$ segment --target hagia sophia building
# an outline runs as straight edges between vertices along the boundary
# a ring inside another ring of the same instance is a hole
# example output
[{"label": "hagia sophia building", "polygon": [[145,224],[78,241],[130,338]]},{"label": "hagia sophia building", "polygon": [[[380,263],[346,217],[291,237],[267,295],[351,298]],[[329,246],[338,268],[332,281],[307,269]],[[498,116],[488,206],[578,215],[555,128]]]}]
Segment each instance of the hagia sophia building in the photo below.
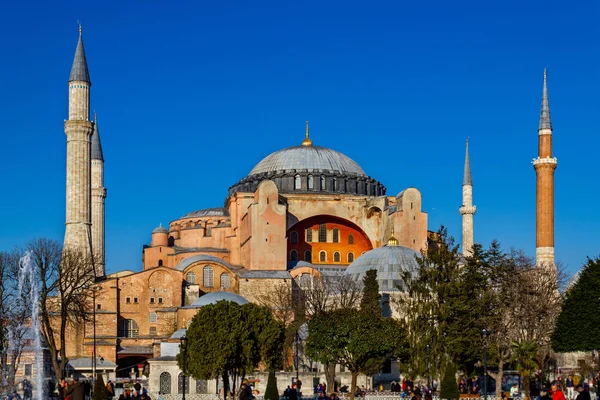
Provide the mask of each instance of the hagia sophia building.
[{"label": "hagia sophia building", "polygon": [[[165,354],[165,344],[176,339],[202,305],[224,299],[241,302],[257,300],[257,295],[283,284],[288,285],[304,276],[316,277],[350,275],[359,280],[367,269],[377,269],[380,289],[383,293],[396,291],[400,271],[415,266],[415,256],[428,245],[428,214],[423,212],[421,192],[412,186],[395,195],[387,195],[384,184],[371,177],[351,158],[335,150],[316,145],[310,140],[308,122],[304,136],[290,147],[274,152],[258,162],[247,175],[229,188],[223,206],[192,211],[151,232],[151,243],[143,248],[143,271],[122,271],[106,275],[102,262],[96,267],[97,289],[95,299],[96,336],[90,322],[74,327],[69,339],[67,353],[75,370],[88,371],[95,344],[97,358],[118,376],[130,376],[132,370],[143,371],[149,359],[175,362],[171,354]],[[69,79],[69,112],[64,127],[67,138],[66,218],[65,247],[76,246],[104,256],[104,205],[107,194],[103,178],[104,160],[98,123],[90,118],[91,83],[81,31]],[[545,75],[539,132],[539,157],[533,161],[537,176],[537,257],[543,261],[554,261],[553,208],[553,176],[557,161],[552,155],[552,136]],[[463,220],[462,253],[469,254],[474,242],[473,217],[476,212],[467,142],[463,186],[463,203],[459,210]],[[172,391],[178,381],[174,378]]]}]

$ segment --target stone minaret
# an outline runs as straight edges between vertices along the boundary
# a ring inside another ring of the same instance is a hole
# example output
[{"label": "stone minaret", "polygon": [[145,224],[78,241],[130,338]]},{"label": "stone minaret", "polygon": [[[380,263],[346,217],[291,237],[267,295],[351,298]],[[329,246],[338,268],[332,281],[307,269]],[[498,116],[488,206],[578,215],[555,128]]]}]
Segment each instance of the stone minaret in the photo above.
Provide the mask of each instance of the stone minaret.
[{"label": "stone minaret", "polygon": [[542,102],[538,132],[538,157],[533,160],[533,165],[536,172],[536,263],[539,265],[554,265],[554,172],[557,166],[557,160],[552,154],[552,126],[549,106],[547,84],[547,72],[545,68],[544,72],[543,91]]},{"label": "stone minaret", "polygon": [[68,119],[64,124],[65,133],[67,137],[67,147],[66,156],[67,160],[66,187],[66,226],[64,243],[65,247],[75,247],[84,249],[89,252],[91,248],[91,187],[90,139],[93,129],[93,125],[89,118],[90,102],[90,89],[91,85],[82,38],[82,31],[80,26],[79,31],[79,39],[76,50],[68,84],[69,88],[69,100]]},{"label": "stone minaret", "polygon": [[474,226],[473,221],[476,208],[473,203],[472,189],[473,191],[468,144],[468,138],[466,144],[466,151],[463,182],[462,189],[462,205],[459,209],[459,211],[462,216],[462,249],[464,256],[471,256],[474,243]]},{"label": "stone minaret", "polygon": [[94,128],[91,140],[91,194],[92,198],[91,209],[91,215],[92,227],[91,225],[92,248],[97,259],[96,264],[96,277],[105,277],[105,200],[107,191],[104,185],[104,162],[97,118],[94,114]]}]

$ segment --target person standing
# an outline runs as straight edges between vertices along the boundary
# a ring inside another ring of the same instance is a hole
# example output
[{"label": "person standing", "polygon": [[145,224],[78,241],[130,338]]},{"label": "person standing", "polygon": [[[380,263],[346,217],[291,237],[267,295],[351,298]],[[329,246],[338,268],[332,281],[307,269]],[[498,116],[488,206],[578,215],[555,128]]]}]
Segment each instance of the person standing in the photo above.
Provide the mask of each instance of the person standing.
[{"label": "person standing", "polygon": [[557,380],[552,382],[551,386],[552,394],[552,400],[566,400],[566,399],[563,392],[562,391],[562,383]]},{"label": "person standing", "polygon": [[72,400],[84,400],[85,396],[85,388],[82,382],[80,382],[78,378],[75,378],[72,384],[68,386],[66,393],[66,395],[67,399]]},{"label": "person standing", "polygon": [[578,386],[577,384],[576,390],[578,393],[576,400],[591,400],[590,392],[586,390],[585,389],[583,385],[579,384]]},{"label": "person standing", "polygon": [[569,400],[573,400],[575,397],[574,381],[571,375],[569,375],[565,381],[565,386],[567,391],[567,395],[566,396]]}]

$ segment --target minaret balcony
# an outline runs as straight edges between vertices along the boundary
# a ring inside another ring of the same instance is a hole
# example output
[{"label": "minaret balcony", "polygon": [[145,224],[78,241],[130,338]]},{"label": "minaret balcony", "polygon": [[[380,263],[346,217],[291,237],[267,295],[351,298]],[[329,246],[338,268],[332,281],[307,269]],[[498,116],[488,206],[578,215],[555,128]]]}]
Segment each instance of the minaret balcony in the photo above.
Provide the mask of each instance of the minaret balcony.
[{"label": "minaret balcony", "polygon": [[538,157],[533,159],[532,163],[534,167],[538,165],[557,165],[557,158],[555,157],[546,157],[542,158]]},{"label": "minaret balcony", "polygon": [[472,215],[476,213],[476,206],[464,206],[464,205],[459,208],[460,215]]}]

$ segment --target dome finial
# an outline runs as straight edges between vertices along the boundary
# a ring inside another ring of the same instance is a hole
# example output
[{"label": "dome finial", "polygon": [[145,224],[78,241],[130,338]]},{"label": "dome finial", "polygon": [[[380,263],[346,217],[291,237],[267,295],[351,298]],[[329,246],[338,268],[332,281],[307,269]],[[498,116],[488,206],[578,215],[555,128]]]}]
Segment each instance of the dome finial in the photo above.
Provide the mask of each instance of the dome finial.
[{"label": "dome finial", "polygon": [[306,124],[305,138],[303,142],[302,141],[302,146],[312,146],[312,142],[310,138],[309,137],[309,124],[307,119]]},{"label": "dome finial", "polygon": [[394,227],[392,223],[391,229],[391,233],[387,243],[388,248],[389,247],[398,246],[399,244],[398,240],[395,238],[394,233]]}]

